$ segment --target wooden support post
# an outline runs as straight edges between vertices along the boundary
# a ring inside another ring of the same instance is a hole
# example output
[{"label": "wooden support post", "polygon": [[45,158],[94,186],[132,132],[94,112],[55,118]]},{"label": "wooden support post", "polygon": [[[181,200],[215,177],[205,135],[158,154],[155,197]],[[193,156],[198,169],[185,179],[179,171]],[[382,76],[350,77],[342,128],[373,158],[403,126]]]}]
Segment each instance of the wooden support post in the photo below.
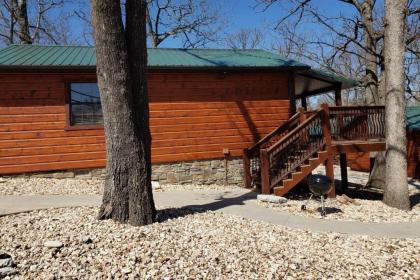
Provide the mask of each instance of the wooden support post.
[{"label": "wooden support post", "polygon": [[[299,116],[299,124],[301,124],[306,121],[306,116],[304,108],[300,107],[298,110]],[[300,143],[306,143],[308,141],[309,135],[307,131],[302,137],[301,141],[303,141]]]},{"label": "wooden support post", "polygon": [[[334,88],[335,104],[337,106],[342,106],[341,86],[341,82],[340,84],[336,84]],[[339,116],[337,119],[337,127],[338,131],[336,131],[336,134],[340,136],[342,136],[342,130],[344,121],[342,116]]]},{"label": "wooden support post", "polygon": [[348,183],[347,164],[347,158],[345,153],[340,153],[340,160],[341,178],[341,187],[343,194],[348,188]]},{"label": "wooden support post", "polygon": [[328,195],[330,197],[335,197],[336,195],[334,176],[334,168],[333,164],[334,156],[334,152],[332,146],[331,132],[330,128],[329,113],[329,109],[328,104],[325,103],[321,105],[322,110],[323,108],[322,127],[325,142],[326,150],[328,154],[327,160],[325,161],[326,175],[327,176],[332,180],[333,184],[332,189]]},{"label": "wooden support post", "polygon": [[301,103],[302,109],[303,107],[306,112],[307,108],[307,100],[306,96],[302,95],[301,98]]},{"label": "wooden support post", "polygon": [[289,72],[288,83],[288,88],[289,106],[289,117],[293,116],[296,112],[296,105],[295,86],[295,73],[292,71]]},{"label": "wooden support post", "polygon": [[269,162],[268,153],[266,149],[261,149],[260,151],[261,171],[261,193],[264,194],[270,194],[270,182],[269,167],[270,169]]},{"label": "wooden support post", "polygon": [[305,110],[305,109],[301,107],[298,109],[299,117],[299,123],[303,123],[305,120],[306,119]]},{"label": "wooden support post", "polygon": [[251,188],[251,183],[252,177],[251,179],[250,164],[250,159],[248,153],[248,149],[244,149],[243,152],[243,160],[244,178],[245,188]]},{"label": "wooden support post", "polygon": [[342,101],[341,90],[342,86],[341,83],[336,85],[334,91],[335,101],[335,105],[338,106],[342,106]]}]

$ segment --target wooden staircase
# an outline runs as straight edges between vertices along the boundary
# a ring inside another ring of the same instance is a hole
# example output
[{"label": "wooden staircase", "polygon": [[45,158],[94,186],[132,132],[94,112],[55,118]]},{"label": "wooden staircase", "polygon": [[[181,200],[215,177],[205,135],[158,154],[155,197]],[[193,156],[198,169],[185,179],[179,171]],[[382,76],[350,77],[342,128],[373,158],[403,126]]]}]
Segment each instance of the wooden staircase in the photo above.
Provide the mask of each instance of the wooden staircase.
[{"label": "wooden staircase", "polygon": [[323,163],[327,160],[328,154],[326,151],[320,151],[310,158],[304,163],[295,170],[296,171],[291,172],[288,178],[282,180],[277,186],[273,188],[273,193],[278,196],[283,196],[304,179],[318,166]]},{"label": "wooden staircase", "polygon": [[[319,164],[325,164],[327,176],[334,180],[333,168],[334,148],[332,142],[342,139],[365,139],[366,141],[370,138],[384,137],[384,107],[379,106],[371,107],[329,107],[324,103],[319,110],[306,112],[301,109],[286,122],[281,125],[250,148],[244,150],[243,162],[246,188],[254,187],[260,189],[263,194],[274,194],[282,197],[308,176]],[[336,195],[334,190],[331,195]]]}]

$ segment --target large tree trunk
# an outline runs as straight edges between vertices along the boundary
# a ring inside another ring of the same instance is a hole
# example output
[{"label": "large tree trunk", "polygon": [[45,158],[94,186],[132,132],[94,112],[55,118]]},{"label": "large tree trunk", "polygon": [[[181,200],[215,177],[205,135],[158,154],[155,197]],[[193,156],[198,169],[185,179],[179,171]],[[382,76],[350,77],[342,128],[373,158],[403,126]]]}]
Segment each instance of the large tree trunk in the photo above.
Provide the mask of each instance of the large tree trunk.
[{"label": "large tree trunk", "polygon": [[20,30],[18,34],[20,39],[21,43],[26,44],[32,44],[32,40],[30,36],[29,27],[28,15],[27,8],[27,1],[25,0],[12,0],[12,12],[14,17],[19,25]]},{"label": "large tree trunk", "polygon": [[146,0],[139,1],[131,0],[126,0],[126,31],[122,21],[120,1],[110,0],[91,0],[91,9],[95,40],[97,63],[97,75],[101,98],[104,121],[107,156],[107,172],[103,200],[99,215],[101,219],[111,218],[121,222],[128,222],[134,225],[145,225],[155,221],[155,209],[151,185],[151,140],[149,126],[149,116],[146,72],[147,58],[145,27],[145,20]]},{"label": "large tree trunk", "polygon": [[374,0],[365,0],[362,4],[361,14],[363,21],[365,25],[364,30],[364,37],[365,55],[364,59],[366,76],[365,77],[366,100],[369,105],[379,105],[381,101],[378,90],[377,60],[376,53],[377,53],[376,46],[376,41],[372,34],[374,29],[373,20],[373,16]]},{"label": "large tree trunk", "polygon": [[383,202],[390,206],[405,210],[409,210],[410,206],[407,181],[407,162],[405,112],[405,99],[404,58],[405,48],[404,43],[405,9],[407,4],[407,0],[385,0],[385,20],[386,24],[385,35],[385,46],[386,94],[386,185]]}]

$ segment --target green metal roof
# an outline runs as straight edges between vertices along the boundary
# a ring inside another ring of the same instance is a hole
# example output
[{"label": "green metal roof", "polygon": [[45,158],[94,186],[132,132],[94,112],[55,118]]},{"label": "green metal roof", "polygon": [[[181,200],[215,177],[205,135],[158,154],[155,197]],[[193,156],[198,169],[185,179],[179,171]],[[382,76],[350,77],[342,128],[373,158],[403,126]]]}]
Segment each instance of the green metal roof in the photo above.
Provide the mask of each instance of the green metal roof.
[{"label": "green metal roof", "polygon": [[[258,67],[267,68],[296,67],[309,68],[309,66],[280,56],[266,51],[253,49],[247,50],[221,49],[148,49],[148,67],[188,68],[199,67],[204,68],[227,67]],[[51,67],[49,68],[95,67],[96,63],[95,51],[94,47],[88,46],[51,46],[29,45],[12,45],[0,50],[0,67],[7,68],[20,68]]]},{"label": "green metal roof", "polygon": [[420,130],[420,106],[411,107],[407,107],[406,110],[406,116],[407,128],[410,130]]}]

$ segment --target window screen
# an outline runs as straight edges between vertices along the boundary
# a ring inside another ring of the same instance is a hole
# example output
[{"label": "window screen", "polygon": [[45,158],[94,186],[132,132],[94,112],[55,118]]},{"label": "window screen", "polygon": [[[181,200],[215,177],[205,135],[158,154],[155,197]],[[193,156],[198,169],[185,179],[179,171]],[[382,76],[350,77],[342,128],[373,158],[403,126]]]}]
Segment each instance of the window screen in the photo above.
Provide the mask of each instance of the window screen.
[{"label": "window screen", "polygon": [[103,118],[100,100],[99,90],[96,83],[70,83],[70,117],[71,125],[92,124],[103,124]]}]

